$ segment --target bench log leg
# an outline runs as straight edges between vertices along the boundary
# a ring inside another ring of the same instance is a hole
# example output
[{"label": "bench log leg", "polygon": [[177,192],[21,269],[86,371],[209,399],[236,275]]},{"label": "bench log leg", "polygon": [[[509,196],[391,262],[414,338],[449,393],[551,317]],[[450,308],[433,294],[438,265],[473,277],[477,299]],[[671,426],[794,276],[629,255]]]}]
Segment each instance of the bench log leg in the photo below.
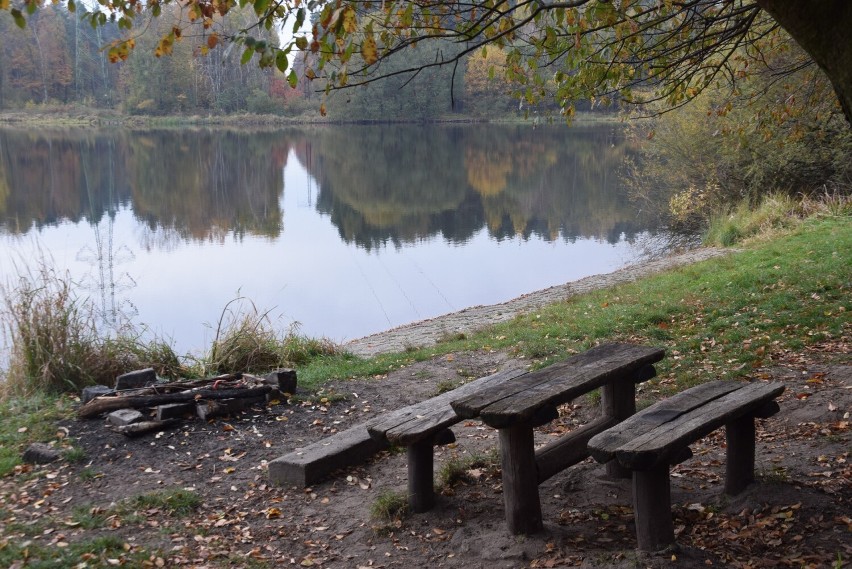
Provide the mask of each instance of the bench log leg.
[{"label": "bench log leg", "polygon": [[749,415],[727,423],[725,427],[727,448],[726,455],[726,476],[724,492],[729,495],[736,495],[743,491],[754,479],[755,449],[755,425],[753,416]]},{"label": "bench log leg", "polygon": [[[636,413],[636,405],[635,401],[636,391],[634,383],[621,381],[604,385],[601,389],[601,406],[604,417],[615,419],[616,422],[621,422]],[[631,477],[631,471],[620,465],[617,460],[612,460],[606,463],[606,471],[608,476],[615,478],[621,478],[625,479]]]},{"label": "bench log leg", "polygon": [[417,513],[425,512],[434,507],[433,442],[430,438],[426,440],[417,442],[407,447],[408,489],[409,506],[412,512]]},{"label": "bench log leg", "polygon": [[528,425],[518,425],[498,430],[501,457],[503,489],[506,520],[509,531],[515,535],[536,533],[543,529],[542,516],[538,490],[538,476],[535,460],[533,428]]},{"label": "bench log leg", "polygon": [[646,471],[633,471],[633,490],[634,512],[638,545],[639,549],[645,551],[657,551],[675,542],[671,510],[671,500],[669,470],[669,465],[664,463]]}]

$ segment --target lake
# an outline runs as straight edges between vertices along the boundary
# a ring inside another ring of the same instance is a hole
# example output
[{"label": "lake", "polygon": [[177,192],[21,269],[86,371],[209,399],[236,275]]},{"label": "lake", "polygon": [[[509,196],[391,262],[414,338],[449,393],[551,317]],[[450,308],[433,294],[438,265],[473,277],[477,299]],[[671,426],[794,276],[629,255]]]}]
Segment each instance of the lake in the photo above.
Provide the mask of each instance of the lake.
[{"label": "lake", "polygon": [[360,125],[253,131],[196,128],[167,130],[0,130],[0,278],[7,281],[43,256],[59,270],[66,271],[93,300],[106,323],[128,318],[172,342],[179,353],[199,353],[209,345],[223,311],[257,308],[283,329],[298,323],[300,333],[343,341],[475,305],[499,303],[532,291],[616,269],[666,251],[669,235],[653,216],[630,201],[617,173],[630,148],[614,125],[596,127],[464,125]]}]

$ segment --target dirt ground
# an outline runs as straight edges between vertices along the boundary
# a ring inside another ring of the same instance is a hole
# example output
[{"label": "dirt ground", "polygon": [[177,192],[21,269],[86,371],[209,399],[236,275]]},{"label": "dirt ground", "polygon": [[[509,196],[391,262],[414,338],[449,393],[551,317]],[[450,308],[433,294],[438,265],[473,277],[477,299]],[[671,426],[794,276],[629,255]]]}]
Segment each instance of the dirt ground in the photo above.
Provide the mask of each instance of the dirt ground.
[{"label": "dirt ground", "polygon": [[[457,354],[413,365],[369,381],[337,382],[307,402],[272,405],[230,419],[205,422],[195,419],[174,430],[132,440],[111,431],[102,420],[73,421],[64,427],[88,457],[80,463],[49,464],[1,481],[0,494],[20,523],[48,518],[67,522],[36,540],[59,546],[97,534],[118,535],[131,546],[159,552],[151,561],[151,566],[225,567],[307,566],[335,568],[384,567],[785,567],[848,567],[852,558],[852,484],[850,412],[852,408],[852,370],[847,343],[835,343],[777,361],[771,369],[758,370],[753,380],[781,380],[788,386],[781,402],[782,413],[758,424],[757,483],[735,498],[721,496],[724,473],[724,436],[720,431],[693,446],[694,457],[672,470],[672,500],[678,546],[663,552],[649,554],[636,552],[629,481],[606,478],[604,467],[589,460],[563,472],[539,486],[546,529],[540,536],[514,537],[505,530],[499,468],[492,460],[468,468],[460,481],[441,490],[435,510],[386,522],[370,515],[382,493],[406,491],[405,453],[384,452],[360,467],[350,468],[310,488],[281,488],[268,484],[267,461],[373,416],[437,394],[439,382],[459,382],[525,363],[498,353]],[[122,512],[113,506],[127,498],[156,490],[190,489],[202,496],[202,504],[189,517],[175,517],[160,508],[108,516],[102,527],[84,530],[73,521],[73,512],[83,507],[93,512]],[[494,459],[495,432],[477,422],[465,422],[455,427],[457,442],[436,452],[436,470],[452,459],[478,454]],[[562,407],[560,419],[541,429],[537,436],[543,442],[589,419],[598,410],[586,399]],[[653,399],[656,389],[649,383],[639,395]]]}]

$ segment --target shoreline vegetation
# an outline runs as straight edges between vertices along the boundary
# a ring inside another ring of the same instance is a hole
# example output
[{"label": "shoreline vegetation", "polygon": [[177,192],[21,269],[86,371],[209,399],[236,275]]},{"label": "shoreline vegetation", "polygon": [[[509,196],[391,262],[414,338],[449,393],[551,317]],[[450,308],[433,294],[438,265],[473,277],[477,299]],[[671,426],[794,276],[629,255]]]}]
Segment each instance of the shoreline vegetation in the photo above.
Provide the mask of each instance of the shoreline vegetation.
[{"label": "shoreline vegetation", "polygon": [[[22,125],[45,128],[151,128],[195,126],[231,128],[236,127],[273,127],[278,128],[346,124],[376,125],[381,124],[473,124],[477,123],[538,124],[542,122],[556,124],[565,123],[561,118],[551,119],[532,114],[528,116],[508,114],[497,118],[457,115],[424,119],[397,120],[349,119],[322,117],[319,113],[319,105],[314,112],[307,112],[297,116],[288,116],[273,114],[234,113],[213,115],[147,115],[129,114],[114,110],[101,109],[76,105],[59,105],[55,106],[41,106],[25,109],[0,111],[0,127],[12,127]],[[617,112],[578,112],[572,119],[572,124],[621,123],[624,118]]]}]

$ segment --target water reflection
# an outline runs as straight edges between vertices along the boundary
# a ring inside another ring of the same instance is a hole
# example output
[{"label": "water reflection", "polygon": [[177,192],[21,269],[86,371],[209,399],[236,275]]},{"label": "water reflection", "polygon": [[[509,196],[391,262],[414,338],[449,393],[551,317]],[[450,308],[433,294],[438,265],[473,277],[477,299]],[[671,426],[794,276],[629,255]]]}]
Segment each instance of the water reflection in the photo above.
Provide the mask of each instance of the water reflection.
[{"label": "water reflection", "polygon": [[[147,323],[157,323],[180,344],[198,345],[198,340],[184,341],[186,330],[215,320],[219,311],[238,291],[264,306],[282,305],[285,319],[302,321],[304,332],[341,340],[475,304],[498,302],[538,288],[616,268],[642,254],[632,242],[659,232],[654,221],[635,209],[619,186],[616,171],[629,149],[611,126],[593,129],[478,125],[395,125],[252,131],[197,129],[165,130],[69,130],[50,132],[0,129],[0,232],[11,251],[26,255],[21,237],[32,237],[98,292],[106,315],[128,305]],[[0,274],[12,272],[0,259]]]},{"label": "water reflection", "polygon": [[319,181],[318,210],[329,215],[343,239],[368,249],[388,243],[409,243],[439,234],[452,243],[463,243],[483,227],[497,240],[517,235],[547,240],[592,237],[614,242],[648,228],[654,220],[639,216],[619,188],[616,172],[628,148],[611,128],[572,131],[567,137],[565,128],[470,126],[441,127],[399,126],[395,127],[353,127],[321,132],[309,149],[304,147],[297,155]]}]

